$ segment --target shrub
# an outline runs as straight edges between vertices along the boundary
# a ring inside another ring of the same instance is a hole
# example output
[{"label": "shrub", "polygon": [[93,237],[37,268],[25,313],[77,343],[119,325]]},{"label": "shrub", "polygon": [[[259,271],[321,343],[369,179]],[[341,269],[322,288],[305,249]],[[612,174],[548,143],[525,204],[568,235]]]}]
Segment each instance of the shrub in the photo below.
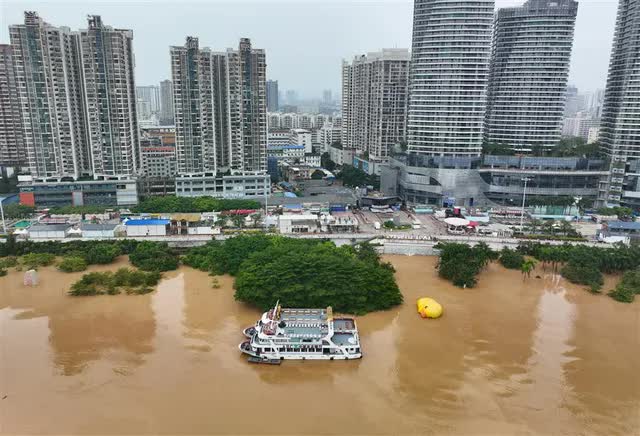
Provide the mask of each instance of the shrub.
[{"label": "shrub", "polygon": [[576,284],[589,285],[591,292],[598,292],[604,282],[603,275],[594,263],[586,262],[582,262],[571,260],[561,269],[561,275],[569,281]]},{"label": "shrub", "polygon": [[130,260],[133,265],[145,271],[166,271],[178,269],[179,261],[178,256],[165,244],[146,241],[138,244],[129,257]]},{"label": "shrub", "polygon": [[505,268],[512,269],[516,269],[520,270],[525,260],[523,255],[516,251],[505,247],[500,253],[499,261]]},{"label": "shrub", "polygon": [[451,243],[446,244],[439,244],[435,247],[440,250],[440,258],[437,266],[440,277],[450,280],[455,286],[462,287],[474,287],[477,283],[477,275],[491,260],[495,260],[499,254],[491,250],[485,243],[480,243],[472,247],[465,244]]},{"label": "shrub", "polygon": [[55,260],[55,255],[47,253],[30,253],[24,255],[20,257],[19,261],[22,266],[26,269],[36,269],[41,266],[48,266],[52,264]]},{"label": "shrub", "polygon": [[88,264],[111,264],[120,253],[119,247],[114,244],[106,243],[98,243],[89,248],[86,252],[84,257]]},{"label": "shrub", "polygon": [[14,256],[10,256],[6,257],[0,258],[0,268],[4,269],[7,268],[14,267],[18,265],[18,259]]},{"label": "shrub", "polygon": [[0,268],[0,277],[6,276],[8,273],[6,269],[2,268]]},{"label": "shrub", "polygon": [[83,271],[87,269],[87,264],[86,260],[82,257],[78,256],[72,256],[68,257],[64,257],[58,266],[58,269],[65,272],[76,272]]},{"label": "shrub", "polygon": [[616,288],[608,293],[609,296],[619,302],[632,303],[636,294],[640,294],[640,269],[636,269],[634,270],[625,272],[620,282],[616,287]]},{"label": "shrub", "polygon": [[83,275],[83,277],[72,285],[69,294],[73,296],[107,295],[115,295],[121,293],[123,288],[127,294],[144,294],[152,291],[159,281],[161,277],[160,273],[156,272],[149,272],[137,271],[126,268],[120,268],[115,273],[109,272],[94,272]]}]

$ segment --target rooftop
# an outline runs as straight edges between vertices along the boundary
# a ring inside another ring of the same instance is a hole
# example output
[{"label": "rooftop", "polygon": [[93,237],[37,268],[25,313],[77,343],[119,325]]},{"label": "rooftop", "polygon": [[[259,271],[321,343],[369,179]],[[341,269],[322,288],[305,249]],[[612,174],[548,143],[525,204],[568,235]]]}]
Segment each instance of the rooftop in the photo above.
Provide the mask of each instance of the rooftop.
[{"label": "rooftop", "polygon": [[154,225],[168,225],[171,221],[167,219],[131,219],[133,220],[128,220],[124,223],[128,226],[133,226]]}]

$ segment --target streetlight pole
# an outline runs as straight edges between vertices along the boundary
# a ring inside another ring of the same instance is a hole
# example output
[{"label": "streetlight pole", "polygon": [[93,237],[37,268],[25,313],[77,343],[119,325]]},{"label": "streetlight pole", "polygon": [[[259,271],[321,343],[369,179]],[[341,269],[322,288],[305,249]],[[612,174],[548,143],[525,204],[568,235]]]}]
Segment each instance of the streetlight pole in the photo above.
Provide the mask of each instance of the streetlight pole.
[{"label": "streetlight pole", "polygon": [[523,229],[523,224],[525,208],[526,192],[527,182],[531,180],[530,178],[526,177],[525,177],[521,179],[524,183],[523,196],[522,207],[521,211],[520,228],[521,232]]}]

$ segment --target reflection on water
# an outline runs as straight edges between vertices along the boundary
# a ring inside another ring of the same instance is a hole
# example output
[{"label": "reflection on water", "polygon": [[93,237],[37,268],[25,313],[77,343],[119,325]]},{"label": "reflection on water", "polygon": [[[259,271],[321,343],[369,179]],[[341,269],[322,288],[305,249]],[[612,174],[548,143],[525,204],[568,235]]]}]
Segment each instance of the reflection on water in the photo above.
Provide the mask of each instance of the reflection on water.
[{"label": "reflection on water", "polygon": [[[279,367],[249,365],[237,350],[243,328],[255,322],[260,312],[233,300],[232,278],[219,276],[220,289],[211,289],[211,276],[186,268],[165,275],[156,292],[143,296],[66,297],[65,292],[79,274],[65,274],[44,268],[38,288],[23,288],[19,272],[0,279],[0,399],[1,433],[99,433],[420,434],[431,433],[478,434],[550,433],[631,434],[640,430],[639,337],[640,304],[622,305],[602,296],[593,296],[541,270],[542,278],[522,280],[521,274],[490,265],[475,289],[460,290],[437,278],[434,258],[391,256],[406,303],[402,307],[358,318],[365,357],[357,362],[286,362]],[[414,302],[420,296],[431,296],[443,303],[445,314],[440,320],[424,320],[416,314]]]}]

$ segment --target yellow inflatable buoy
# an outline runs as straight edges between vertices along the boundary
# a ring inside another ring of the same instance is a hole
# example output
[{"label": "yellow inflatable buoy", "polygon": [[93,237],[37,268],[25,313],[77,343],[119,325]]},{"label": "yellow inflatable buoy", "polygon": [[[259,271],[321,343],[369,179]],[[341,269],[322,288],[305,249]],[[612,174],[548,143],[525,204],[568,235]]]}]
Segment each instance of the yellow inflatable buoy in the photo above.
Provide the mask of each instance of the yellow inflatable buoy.
[{"label": "yellow inflatable buoy", "polygon": [[417,300],[417,309],[419,314],[424,318],[437,318],[442,315],[443,309],[441,305],[433,299],[424,297]]}]

